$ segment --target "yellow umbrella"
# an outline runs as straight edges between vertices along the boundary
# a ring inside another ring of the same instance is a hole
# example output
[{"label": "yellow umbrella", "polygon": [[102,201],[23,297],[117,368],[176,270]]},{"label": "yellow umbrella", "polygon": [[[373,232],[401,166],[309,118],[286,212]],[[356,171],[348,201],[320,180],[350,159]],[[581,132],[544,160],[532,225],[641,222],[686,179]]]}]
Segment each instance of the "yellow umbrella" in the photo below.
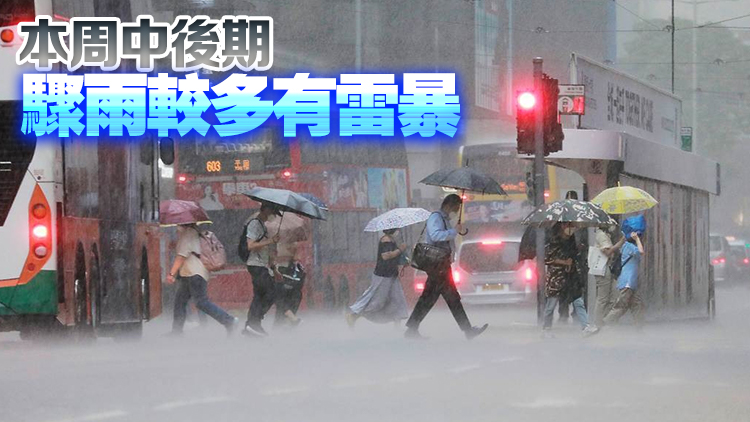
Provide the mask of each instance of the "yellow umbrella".
[{"label": "yellow umbrella", "polygon": [[647,192],[638,188],[627,186],[617,186],[603,191],[592,200],[592,202],[602,207],[604,211],[610,214],[624,214],[638,212],[649,209],[659,203]]}]

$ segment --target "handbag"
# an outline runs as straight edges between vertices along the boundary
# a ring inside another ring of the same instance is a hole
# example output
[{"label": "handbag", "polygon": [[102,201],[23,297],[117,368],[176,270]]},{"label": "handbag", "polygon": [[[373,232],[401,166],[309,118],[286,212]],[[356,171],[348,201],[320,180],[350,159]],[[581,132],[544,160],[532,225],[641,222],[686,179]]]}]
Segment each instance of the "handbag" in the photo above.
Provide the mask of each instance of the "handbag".
[{"label": "handbag", "polygon": [[[445,262],[449,260],[451,252],[450,248],[447,248],[436,245],[419,242],[415,246],[411,259],[411,266],[419,270],[427,272],[431,272],[441,267]],[[419,239],[421,240],[426,229],[426,222]],[[443,219],[445,229],[447,229],[447,225]]]}]

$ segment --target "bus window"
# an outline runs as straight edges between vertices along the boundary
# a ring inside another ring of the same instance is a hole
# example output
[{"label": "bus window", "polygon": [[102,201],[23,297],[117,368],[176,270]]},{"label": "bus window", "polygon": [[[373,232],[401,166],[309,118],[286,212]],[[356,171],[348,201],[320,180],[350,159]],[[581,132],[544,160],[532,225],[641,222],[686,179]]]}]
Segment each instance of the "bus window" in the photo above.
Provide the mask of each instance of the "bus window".
[{"label": "bus window", "polygon": [[17,123],[21,121],[20,113],[21,101],[0,101],[0,227],[4,224],[33,156],[36,146],[36,136],[24,136],[20,133]]}]

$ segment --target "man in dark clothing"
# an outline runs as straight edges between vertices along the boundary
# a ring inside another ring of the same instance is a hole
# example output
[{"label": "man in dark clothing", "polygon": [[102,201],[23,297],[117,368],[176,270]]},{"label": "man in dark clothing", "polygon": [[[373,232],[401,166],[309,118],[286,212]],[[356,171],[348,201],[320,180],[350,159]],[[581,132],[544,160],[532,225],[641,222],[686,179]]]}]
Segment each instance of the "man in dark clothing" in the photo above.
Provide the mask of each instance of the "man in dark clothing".
[{"label": "man in dark clothing", "polygon": [[423,291],[406,325],[408,329],[404,336],[408,338],[422,338],[418,330],[420,323],[435,304],[438,298],[442,295],[459,326],[469,340],[486,331],[488,324],[478,327],[472,327],[461,303],[461,299],[454,282],[451,269],[452,253],[451,243],[458,234],[464,235],[462,224],[458,224],[455,229],[449,227],[450,214],[458,213],[462,203],[462,198],[452,193],[444,199],[440,211],[432,214],[427,221],[425,233],[424,243],[439,246],[449,251],[447,259],[432,270],[427,271],[428,277]]}]

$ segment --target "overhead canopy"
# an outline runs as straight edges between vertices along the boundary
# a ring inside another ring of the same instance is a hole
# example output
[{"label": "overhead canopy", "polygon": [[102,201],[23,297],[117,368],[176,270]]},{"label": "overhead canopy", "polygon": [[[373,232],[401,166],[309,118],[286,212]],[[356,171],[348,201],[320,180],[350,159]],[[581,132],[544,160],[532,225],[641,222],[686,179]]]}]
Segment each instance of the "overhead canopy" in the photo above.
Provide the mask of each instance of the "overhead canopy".
[{"label": "overhead canopy", "polygon": [[566,163],[575,160],[600,160],[619,161],[623,163],[623,172],[631,175],[684,186],[705,191],[714,194],[720,194],[719,164],[713,160],[669,146],[656,143],[620,132],[611,131],[566,129],[562,150],[546,157],[547,161],[567,167]]}]

